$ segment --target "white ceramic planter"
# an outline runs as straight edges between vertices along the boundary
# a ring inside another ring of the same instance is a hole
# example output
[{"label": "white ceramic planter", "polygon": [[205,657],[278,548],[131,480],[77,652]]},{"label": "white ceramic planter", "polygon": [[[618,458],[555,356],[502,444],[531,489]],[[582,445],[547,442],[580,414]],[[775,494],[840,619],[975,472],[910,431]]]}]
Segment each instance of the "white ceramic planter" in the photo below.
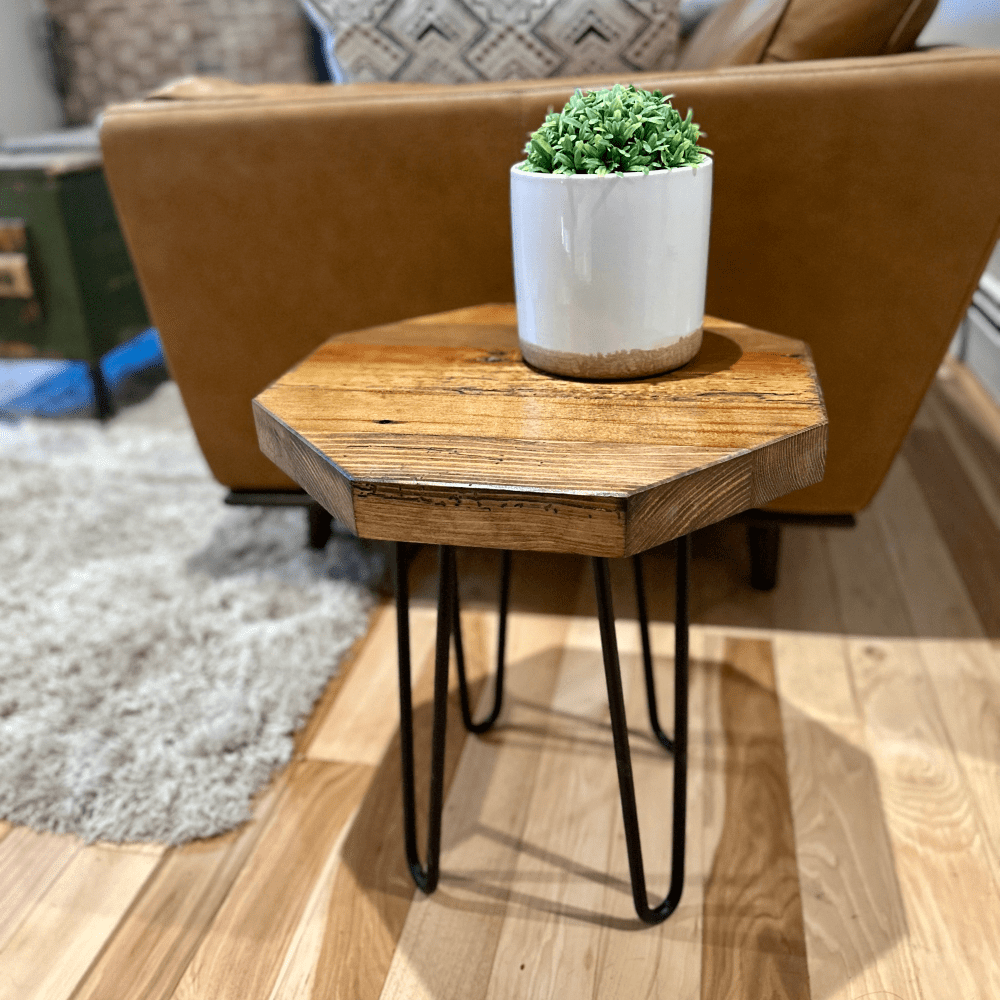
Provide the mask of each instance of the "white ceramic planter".
[{"label": "white ceramic planter", "polygon": [[710,224],[712,161],[708,159],[698,166],[620,175],[524,173],[517,163],[511,170],[511,208],[517,313],[521,353],[532,366],[557,374],[602,379],[641,377],[676,368],[690,360],[700,349],[704,309]]}]

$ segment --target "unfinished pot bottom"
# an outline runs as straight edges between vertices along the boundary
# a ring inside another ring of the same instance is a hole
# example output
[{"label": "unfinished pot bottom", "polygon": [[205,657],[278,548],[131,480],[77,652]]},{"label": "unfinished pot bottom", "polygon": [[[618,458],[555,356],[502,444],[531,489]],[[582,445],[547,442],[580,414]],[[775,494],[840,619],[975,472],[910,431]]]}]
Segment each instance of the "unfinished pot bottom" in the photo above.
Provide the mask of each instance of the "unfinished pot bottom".
[{"label": "unfinished pot bottom", "polygon": [[621,379],[638,378],[663,373],[684,365],[698,353],[702,340],[702,327],[667,346],[650,350],[637,349],[623,350],[607,354],[590,354],[551,350],[521,339],[520,347],[524,360],[534,367],[553,374],[592,379]]}]

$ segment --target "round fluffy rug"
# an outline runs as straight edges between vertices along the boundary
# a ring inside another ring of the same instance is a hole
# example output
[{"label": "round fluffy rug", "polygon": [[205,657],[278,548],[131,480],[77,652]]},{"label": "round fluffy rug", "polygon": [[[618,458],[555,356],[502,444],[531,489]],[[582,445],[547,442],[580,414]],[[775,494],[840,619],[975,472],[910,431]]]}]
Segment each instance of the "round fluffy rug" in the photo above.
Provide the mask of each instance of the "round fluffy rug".
[{"label": "round fluffy rug", "polygon": [[165,382],[153,397],[102,426],[94,421],[26,421],[0,426],[0,818],[42,830],[77,833],[89,841],[156,841],[174,844],[217,834],[249,819],[252,796],[291,758],[293,738],[345,652],[367,626],[372,584],[384,572],[384,551],[336,531],[324,553],[307,548],[304,509],[226,508],[223,488],[212,479],[196,444],[174,384]]}]

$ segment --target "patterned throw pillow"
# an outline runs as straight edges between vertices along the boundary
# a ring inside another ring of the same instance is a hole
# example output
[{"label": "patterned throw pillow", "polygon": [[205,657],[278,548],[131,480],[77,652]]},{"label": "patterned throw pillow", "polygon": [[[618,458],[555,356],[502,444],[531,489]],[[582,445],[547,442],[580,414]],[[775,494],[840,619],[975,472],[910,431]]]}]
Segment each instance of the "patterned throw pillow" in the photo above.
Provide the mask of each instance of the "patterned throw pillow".
[{"label": "patterned throw pillow", "polygon": [[302,0],[315,22],[321,13],[337,65],[332,67],[334,79],[350,82],[405,81],[453,84],[486,80],[525,79],[603,73],[626,73],[671,68],[675,62],[679,28],[676,0]]}]

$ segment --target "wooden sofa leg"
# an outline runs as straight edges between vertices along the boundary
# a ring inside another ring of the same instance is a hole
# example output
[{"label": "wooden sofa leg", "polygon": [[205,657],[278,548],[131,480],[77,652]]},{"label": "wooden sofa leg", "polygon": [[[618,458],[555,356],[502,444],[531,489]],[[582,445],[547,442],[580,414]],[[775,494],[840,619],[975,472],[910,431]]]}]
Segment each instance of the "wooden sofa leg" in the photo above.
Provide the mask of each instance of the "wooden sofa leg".
[{"label": "wooden sofa leg", "polygon": [[768,591],[774,589],[777,581],[777,573],[780,544],[780,525],[774,521],[752,521],[747,523],[747,532],[751,562],[751,584],[754,589]]},{"label": "wooden sofa leg", "polygon": [[308,526],[309,544],[311,548],[321,550],[325,548],[332,534],[332,516],[320,504],[313,502],[308,505]]}]

